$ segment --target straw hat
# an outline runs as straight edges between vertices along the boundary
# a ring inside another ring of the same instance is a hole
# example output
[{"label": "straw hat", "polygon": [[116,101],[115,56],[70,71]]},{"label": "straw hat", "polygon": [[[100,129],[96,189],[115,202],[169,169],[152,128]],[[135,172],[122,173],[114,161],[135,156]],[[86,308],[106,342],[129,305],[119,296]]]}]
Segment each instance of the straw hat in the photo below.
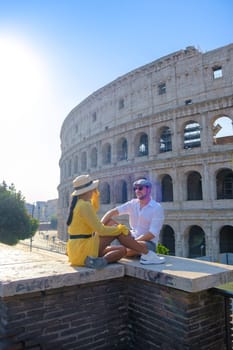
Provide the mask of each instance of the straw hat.
[{"label": "straw hat", "polygon": [[73,180],[74,193],[73,191],[72,196],[80,195],[97,188],[99,183],[99,180],[92,180],[91,176],[89,175],[81,175],[77,177]]}]

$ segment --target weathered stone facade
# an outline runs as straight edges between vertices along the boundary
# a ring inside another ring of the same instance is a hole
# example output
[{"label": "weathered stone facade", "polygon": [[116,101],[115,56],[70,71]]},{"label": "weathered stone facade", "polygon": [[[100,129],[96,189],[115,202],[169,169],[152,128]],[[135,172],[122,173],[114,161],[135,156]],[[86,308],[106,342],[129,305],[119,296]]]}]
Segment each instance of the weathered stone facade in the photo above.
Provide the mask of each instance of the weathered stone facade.
[{"label": "weathered stone facade", "polygon": [[65,240],[67,236],[65,223],[72,189],[72,180],[76,176],[87,172],[100,179],[101,203],[101,214],[110,208],[133,197],[132,182],[140,176],[147,176],[155,183],[153,196],[161,202],[165,210],[165,224],[161,233],[161,242],[168,246],[171,254],[186,257],[208,256],[213,260],[219,260],[219,253],[229,251],[233,252],[233,188],[233,134],[229,127],[227,136],[218,137],[219,118],[223,117],[228,119],[232,129],[233,117],[233,44],[208,52],[202,53],[193,47],[188,47],[134,70],[103,87],[88,97],[72,110],[66,118],[61,128],[61,145],[59,197],[58,211],[59,237]]}]

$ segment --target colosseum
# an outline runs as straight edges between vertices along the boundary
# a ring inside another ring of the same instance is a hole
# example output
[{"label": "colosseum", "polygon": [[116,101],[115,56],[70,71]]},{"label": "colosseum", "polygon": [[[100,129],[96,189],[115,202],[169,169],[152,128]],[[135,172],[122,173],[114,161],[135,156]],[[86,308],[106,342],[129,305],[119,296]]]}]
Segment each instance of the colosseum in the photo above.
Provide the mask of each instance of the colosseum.
[{"label": "colosseum", "polygon": [[58,231],[60,239],[67,240],[66,220],[72,188],[72,179],[81,174],[88,173],[100,180],[101,205],[100,216],[109,209],[134,197],[132,184],[135,179],[141,176],[149,178],[153,183],[153,197],[163,205],[165,212],[165,222],[160,234],[160,242],[168,247],[171,255],[193,258],[205,256],[212,261],[219,261],[220,253],[233,252],[233,73],[233,43],[229,45],[204,53],[192,46],[170,54],[125,74],[94,92],[73,109],[62,123],[61,134],[60,183],[58,187],[59,194]]}]

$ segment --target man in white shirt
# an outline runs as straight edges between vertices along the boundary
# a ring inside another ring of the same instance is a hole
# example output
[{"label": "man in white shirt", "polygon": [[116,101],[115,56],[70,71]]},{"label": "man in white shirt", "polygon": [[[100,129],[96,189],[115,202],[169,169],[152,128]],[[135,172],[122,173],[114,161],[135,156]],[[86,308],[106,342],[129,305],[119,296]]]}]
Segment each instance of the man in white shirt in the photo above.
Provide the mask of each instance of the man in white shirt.
[{"label": "man in white shirt", "polygon": [[[155,252],[156,246],[159,240],[159,234],[164,221],[164,211],[161,205],[154,200],[151,196],[152,183],[148,180],[144,178],[140,178],[133,183],[133,187],[135,192],[136,198],[133,199],[107,212],[103,217],[101,221],[106,225],[110,225],[114,224],[114,216],[129,214],[129,221],[131,234],[137,242]],[[127,256],[136,256],[138,253],[127,248]],[[157,256],[157,262],[152,263],[164,263],[165,259],[162,257]],[[141,256],[140,263],[145,264],[150,264],[147,259],[145,262]]]}]

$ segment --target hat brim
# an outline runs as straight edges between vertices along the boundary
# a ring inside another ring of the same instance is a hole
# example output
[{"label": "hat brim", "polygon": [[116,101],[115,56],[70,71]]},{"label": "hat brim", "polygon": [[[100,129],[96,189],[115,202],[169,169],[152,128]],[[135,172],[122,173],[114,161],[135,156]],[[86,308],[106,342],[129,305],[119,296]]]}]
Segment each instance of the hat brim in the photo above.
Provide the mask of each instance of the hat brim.
[{"label": "hat brim", "polygon": [[95,189],[98,187],[99,181],[100,180],[94,180],[90,186],[83,188],[73,191],[72,196],[80,195]]},{"label": "hat brim", "polygon": [[140,179],[136,180],[133,184],[133,186],[138,185],[149,187],[152,187],[152,183],[148,180],[144,179]]}]

